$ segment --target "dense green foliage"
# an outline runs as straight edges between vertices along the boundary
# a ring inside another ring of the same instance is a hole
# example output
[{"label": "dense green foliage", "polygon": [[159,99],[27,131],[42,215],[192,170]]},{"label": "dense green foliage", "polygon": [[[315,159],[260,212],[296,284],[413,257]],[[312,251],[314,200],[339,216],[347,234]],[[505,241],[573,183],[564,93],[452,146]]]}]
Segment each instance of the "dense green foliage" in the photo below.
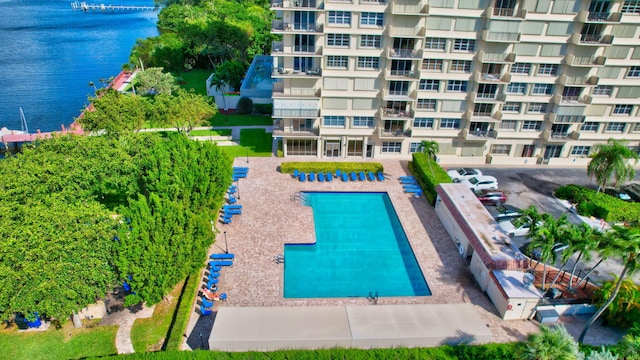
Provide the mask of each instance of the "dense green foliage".
[{"label": "dense green foliage", "polygon": [[591,159],[587,168],[587,172],[590,177],[595,179],[598,186],[598,191],[605,189],[610,182],[617,188],[621,182],[627,181],[633,179],[635,175],[635,170],[628,160],[634,160],[634,164],[638,162],[639,156],[635,151],[629,148],[626,141],[610,138],[606,144],[599,143],[594,145],[594,153],[590,155]]},{"label": "dense green foliage", "polygon": [[177,89],[176,80],[170,73],[163,72],[163,68],[159,67],[154,68],[152,67],[139,72],[135,77],[136,89],[137,93],[143,95],[166,94],[171,95],[171,93]]},{"label": "dense green foliage", "polygon": [[356,162],[282,162],[280,169],[280,173],[292,173],[296,169],[303,172],[334,172],[339,169],[342,172],[360,172],[360,171],[377,173],[384,170],[382,164],[373,162],[364,162],[360,163]]},{"label": "dense green foliage", "polygon": [[[624,328],[628,328],[636,323],[640,324],[640,286],[636,285],[631,278],[623,280],[616,298],[609,306],[605,312],[604,317],[608,325]],[[601,306],[610,296],[614,289],[618,278],[613,281],[605,281],[594,293],[593,301],[597,306]]]},{"label": "dense green foliage", "polygon": [[640,203],[627,202],[607,194],[603,193],[599,193],[593,190],[576,185],[571,184],[557,188],[555,194],[558,198],[566,200],[577,205],[576,209],[580,215],[587,216],[593,216],[604,219],[610,222],[622,222],[635,223],[640,220]]},{"label": "dense green foliage", "polygon": [[244,115],[253,113],[254,109],[254,105],[252,100],[250,99],[252,98],[245,97],[241,97],[238,102],[236,110],[236,113],[239,114]]},{"label": "dense green foliage", "polygon": [[410,164],[410,168],[421,187],[424,191],[425,196],[432,205],[436,202],[437,194],[435,188],[438,184],[452,182],[446,171],[433,159],[431,151],[433,148],[430,147],[429,153],[413,153],[413,160]]},{"label": "dense green foliage", "polygon": [[206,123],[212,117],[217,113],[217,109],[211,98],[197,94],[193,91],[188,91],[180,88],[171,95],[165,94],[160,94],[153,97],[149,111],[149,117],[152,124],[161,127],[171,127],[176,129],[180,132],[188,134],[195,126]]},{"label": "dense green foliage", "polygon": [[193,304],[196,296],[196,288],[201,284],[200,271],[198,270],[187,278],[179,298],[178,301],[178,307],[176,311],[173,315],[175,320],[172,327],[167,335],[166,346],[166,350],[180,350],[183,340],[183,336],[186,332],[187,324],[193,308]]},{"label": "dense green foliage", "polygon": [[536,333],[529,336],[529,340],[523,353],[523,359],[538,360],[578,360],[583,358],[583,354],[580,352],[578,344],[568,332],[564,326],[560,325],[549,327],[541,324],[540,333]]},{"label": "dense green foliage", "polygon": [[213,237],[210,220],[214,218],[212,210],[218,208],[223,201],[224,192],[231,180],[230,159],[213,144],[189,141],[185,136],[175,133],[164,138],[156,134],[123,136],[119,138],[66,136],[43,141],[34,148],[0,162],[0,188],[5,196],[0,204],[0,274],[0,319],[7,319],[17,312],[29,315],[35,312],[64,321],[74,311],[94,302],[118,282],[128,278],[134,292],[129,303],[143,300],[152,303],[158,302],[173,286],[201,265]]}]

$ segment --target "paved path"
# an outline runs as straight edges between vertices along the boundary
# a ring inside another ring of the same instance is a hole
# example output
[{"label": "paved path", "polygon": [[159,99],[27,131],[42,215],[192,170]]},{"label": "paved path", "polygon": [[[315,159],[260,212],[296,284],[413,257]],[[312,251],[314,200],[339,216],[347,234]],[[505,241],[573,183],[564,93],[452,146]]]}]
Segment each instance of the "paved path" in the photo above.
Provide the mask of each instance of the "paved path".
[{"label": "paved path", "polygon": [[102,319],[100,325],[108,326],[109,325],[115,325],[119,326],[116,336],[115,343],[118,354],[135,353],[130,336],[132,326],[136,319],[146,318],[150,318],[153,314],[155,307],[155,305],[151,307],[143,307],[141,310],[134,312],[128,309],[111,314]]}]

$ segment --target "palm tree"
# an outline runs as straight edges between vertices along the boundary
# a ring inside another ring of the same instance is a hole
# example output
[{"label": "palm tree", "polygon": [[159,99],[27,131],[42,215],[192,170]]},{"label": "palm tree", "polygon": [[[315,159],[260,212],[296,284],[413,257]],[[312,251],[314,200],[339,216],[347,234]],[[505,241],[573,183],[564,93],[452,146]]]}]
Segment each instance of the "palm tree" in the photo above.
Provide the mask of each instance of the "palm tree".
[{"label": "palm tree", "polygon": [[[578,264],[583,257],[585,262],[590,261],[592,257],[591,255],[593,250],[597,249],[600,242],[601,233],[585,223],[582,223],[578,228],[580,234],[572,234],[572,248],[579,253],[572,268],[568,286],[568,291],[575,291],[578,286],[579,286],[580,282],[577,283],[575,287],[573,287],[573,280]],[[591,269],[595,269],[599,263],[598,264]],[[587,278],[590,272],[584,277]]]},{"label": "palm tree", "polygon": [[557,261],[558,249],[558,245],[562,244],[566,241],[567,223],[568,225],[567,215],[563,214],[560,218],[554,219],[551,215],[545,214],[542,217],[543,224],[534,229],[532,236],[532,240],[529,246],[529,250],[533,252],[533,249],[540,248],[540,253],[539,262],[543,262],[543,272],[541,289],[543,293],[546,289],[546,266],[548,262],[553,264]]},{"label": "palm tree", "polygon": [[423,140],[421,143],[421,147],[422,153],[428,156],[429,158],[429,163],[428,161],[432,174],[432,175],[435,179],[435,177],[434,171],[432,167],[431,161],[436,159],[436,156],[439,150],[439,145],[437,142],[429,140]]},{"label": "palm tree", "polygon": [[621,182],[632,179],[635,175],[635,171],[632,165],[628,161],[633,159],[635,164],[639,161],[639,155],[635,152],[627,147],[627,142],[610,138],[606,144],[596,144],[594,147],[594,153],[590,156],[592,158],[587,167],[588,174],[593,180],[594,176],[598,187],[598,192],[605,189],[613,177],[613,185],[617,188]]},{"label": "palm tree", "polygon": [[[537,232],[539,227],[542,223],[543,219],[547,214],[540,213],[535,206],[531,205],[531,206],[525,209],[521,212],[522,216],[515,219],[513,221],[514,226],[519,227],[524,225],[528,225],[529,229],[528,237],[533,237]],[[540,261],[538,261],[531,271],[535,271]]]},{"label": "palm tree", "polygon": [[579,350],[578,344],[568,332],[564,326],[560,325],[553,327],[542,325],[540,329],[540,333],[530,335],[529,339],[526,345],[523,358],[534,360],[571,360],[582,359],[583,355]]},{"label": "palm tree", "polygon": [[577,252],[580,254],[576,260],[573,269],[575,271],[576,266],[585,248],[593,244],[593,238],[600,233],[587,224],[582,222],[579,226],[572,224],[568,224],[567,229],[566,227],[567,241],[566,246],[560,255],[563,263],[561,267],[558,271],[552,282],[549,286],[549,289],[552,289],[556,283],[560,275],[564,270],[572,256]]},{"label": "palm tree", "polygon": [[607,300],[586,323],[579,337],[578,341],[582,343],[589,329],[615,299],[623,282],[628,274],[632,274],[637,271],[640,259],[640,229],[634,228],[629,228],[617,226],[613,226],[612,230],[604,235],[606,239],[606,244],[601,251],[602,258],[607,258],[611,256],[622,258],[624,266],[617,280],[615,287],[613,291]]}]

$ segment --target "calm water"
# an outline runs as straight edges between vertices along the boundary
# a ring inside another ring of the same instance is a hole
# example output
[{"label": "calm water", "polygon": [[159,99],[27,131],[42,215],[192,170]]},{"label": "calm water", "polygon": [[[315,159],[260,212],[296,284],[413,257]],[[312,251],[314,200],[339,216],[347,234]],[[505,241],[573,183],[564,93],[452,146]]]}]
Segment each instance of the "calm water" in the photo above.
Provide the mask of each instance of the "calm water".
[{"label": "calm water", "polygon": [[380,297],[399,296],[426,296],[431,294],[387,193],[305,193],[313,210],[316,239],[316,245],[285,245],[284,298],[366,297],[377,292]]},{"label": "calm water", "polygon": [[[23,108],[31,132],[39,128],[43,131],[59,130],[61,124],[69,125],[87,103],[87,97],[93,94],[93,89],[87,85],[92,81],[100,87],[99,79],[118,75],[123,64],[128,62],[130,51],[138,38],[147,38],[158,34],[156,26],[157,12],[149,11],[119,12],[75,12],[71,10],[70,1],[52,0],[0,0],[0,127],[20,129],[19,106]],[[152,0],[86,0],[87,3],[153,5]]]}]

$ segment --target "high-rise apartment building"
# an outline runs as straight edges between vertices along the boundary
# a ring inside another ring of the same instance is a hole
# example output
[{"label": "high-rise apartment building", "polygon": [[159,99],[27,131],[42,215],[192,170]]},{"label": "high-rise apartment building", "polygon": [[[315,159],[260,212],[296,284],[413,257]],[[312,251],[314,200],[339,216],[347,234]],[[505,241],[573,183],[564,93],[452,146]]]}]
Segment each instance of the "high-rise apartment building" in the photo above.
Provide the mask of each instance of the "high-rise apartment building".
[{"label": "high-rise apartment building", "polygon": [[271,0],[277,18],[272,25],[272,33],[282,35],[282,40],[273,43],[274,79],[273,97],[274,137],[281,139],[285,156],[407,158],[420,149],[422,140],[435,141],[440,146],[439,158],[447,163],[537,164],[586,164],[593,145],[611,138],[628,140],[637,150],[640,139],[640,0],[420,0]]}]

